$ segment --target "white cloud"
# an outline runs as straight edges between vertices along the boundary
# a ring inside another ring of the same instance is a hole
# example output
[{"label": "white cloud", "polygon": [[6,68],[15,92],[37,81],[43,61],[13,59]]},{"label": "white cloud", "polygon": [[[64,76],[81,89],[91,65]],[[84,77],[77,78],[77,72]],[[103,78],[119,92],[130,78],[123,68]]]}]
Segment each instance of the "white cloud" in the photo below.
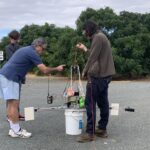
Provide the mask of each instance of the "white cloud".
[{"label": "white cloud", "polygon": [[73,0],[75,1],[69,0],[1,0],[0,3],[0,31],[4,29],[18,29],[22,28],[25,24],[38,24],[40,25],[46,23],[44,22],[52,23],[58,26],[62,27],[66,25],[75,28],[75,22],[79,16],[81,12],[82,11],[89,7],[96,9],[104,8],[104,7],[108,6],[114,10],[117,13],[124,10],[129,11],[137,12],[141,13],[150,12],[150,2],[146,0],[140,1],[142,0]]}]

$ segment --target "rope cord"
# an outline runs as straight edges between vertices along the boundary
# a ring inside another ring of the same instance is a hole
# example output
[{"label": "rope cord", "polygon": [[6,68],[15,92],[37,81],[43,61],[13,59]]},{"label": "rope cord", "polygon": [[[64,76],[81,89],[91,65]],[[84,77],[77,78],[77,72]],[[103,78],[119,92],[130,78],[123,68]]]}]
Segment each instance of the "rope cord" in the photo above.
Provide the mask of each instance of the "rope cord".
[{"label": "rope cord", "polygon": [[48,73],[48,97],[49,95],[50,83],[50,75]]},{"label": "rope cord", "polygon": [[92,117],[92,125],[93,129],[92,127],[93,132],[93,136],[95,131],[94,128],[94,124],[95,126],[94,119],[94,106],[93,97],[92,93],[93,95],[92,90],[92,83],[90,83],[91,86],[90,90],[91,88],[91,103]]}]

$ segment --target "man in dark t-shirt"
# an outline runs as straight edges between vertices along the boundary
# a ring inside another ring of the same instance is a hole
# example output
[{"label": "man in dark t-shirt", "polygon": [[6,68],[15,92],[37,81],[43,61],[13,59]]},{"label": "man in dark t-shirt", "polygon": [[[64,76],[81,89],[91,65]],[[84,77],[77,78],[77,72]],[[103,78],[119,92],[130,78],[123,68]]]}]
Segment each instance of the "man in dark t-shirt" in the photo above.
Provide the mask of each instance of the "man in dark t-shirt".
[{"label": "man in dark t-shirt", "polygon": [[41,59],[39,55],[41,55],[46,47],[47,46],[45,41],[43,38],[39,38],[34,40],[31,46],[24,47],[17,50],[9,60],[0,70],[0,98],[4,99],[8,104],[7,110],[8,120],[10,125],[10,129],[8,134],[12,137],[29,138],[32,134],[23,129],[20,128],[18,114],[19,116],[18,108],[19,104],[18,99],[19,101],[19,86],[22,81],[27,73],[33,66],[37,66],[39,70],[45,74],[47,74],[51,72],[52,71],[62,71],[64,66],[65,65],[61,65],[56,67],[48,67],[43,64]]}]

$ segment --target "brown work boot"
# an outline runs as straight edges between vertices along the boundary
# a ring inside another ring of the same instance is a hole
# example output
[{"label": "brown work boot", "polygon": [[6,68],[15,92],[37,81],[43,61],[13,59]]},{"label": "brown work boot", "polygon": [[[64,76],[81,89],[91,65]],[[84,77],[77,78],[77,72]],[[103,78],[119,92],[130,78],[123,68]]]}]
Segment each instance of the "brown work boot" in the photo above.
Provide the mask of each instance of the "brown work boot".
[{"label": "brown work boot", "polygon": [[25,117],[20,114],[19,115],[19,121],[25,121]]},{"label": "brown work boot", "polygon": [[107,130],[105,130],[97,128],[95,131],[95,135],[102,138],[107,138],[108,137]]},{"label": "brown work boot", "polygon": [[82,134],[77,140],[77,142],[84,143],[86,142],[90,142],[96,140],[96,139],[95,135],[86,133],[87,134]]},{"label": "brown work boot", "polygon": [[[25,117],[20,114],[19,115],[19,121],[25,121]],[[9,123],[9,119],[7,114],[6,118],[7,116],[7,120]]]}]

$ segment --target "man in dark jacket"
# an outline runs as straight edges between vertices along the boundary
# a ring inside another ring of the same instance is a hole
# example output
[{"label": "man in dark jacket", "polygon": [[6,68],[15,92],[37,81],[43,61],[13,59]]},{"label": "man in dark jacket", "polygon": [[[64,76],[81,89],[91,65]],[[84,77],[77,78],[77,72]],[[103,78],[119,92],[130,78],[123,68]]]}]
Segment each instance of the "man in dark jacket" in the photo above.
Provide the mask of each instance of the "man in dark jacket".
[{"label": "man in dark jacket", "polygon": [[8,34],[10,42],[9,45],[7,45],[5,49],[6,53],[6,61],[8,61],[15,52],[17,50],[21,47],[20,46],[18,43],[20,38],[20,33],[18,31],[14,30],[12,31]]},{"label": "man in dark jacket", "polygon": [[[18,31],[14,30],[12,31],[8,34],[9,40],[10,41],[9,45],[7,45],[5,49],[6,55],[6,63],[18,49],[22,47],[19,45],[20,35],[20,33]],[[25,121],[24,120],[24,116],[20,114],[19,115],[19,120]],[[22,83],[19,84],[22,84],[26,83],[25,82],[25,79],[23,79]],[[21,89],[21,86],[21,85],[20,86]],[[7,106],[7,103],[6,104]],[[22,89],[19,90],[22,91],[20,90]]]},{"label": "man in dark jacket", "polygon": [[[80,43],[76,45],[76,47],[83,50],[84,51],[89,53],[89,56],[86,64],[84,69],[83,70],[82,77],[87,76],[88,80],[86,90],[86,94],[85,103],[87,114],[87,121],[86,134],[81,136],[77,141],[80,142],[87,142],[95,140],[95,134],[100,137],[108,137],[106,128],[108,123],[109,115],[109,110],[108,91],[108,87],[111,80],[113,74],[115,74],[115,69],[112,55],[112,51],[110,43],[108,39],[102,32],[98,30],[98,26],[94,22],[90,21],[88,21],[84,24],[83,29],[83,34],[85,34],[87,38],[91,40],[91,46],[89,50],[87,48],[84,44]],[[100,110],[100,119],[98,122],[98,127],[99,128],[95,129],[96,119],[96,102]]]}]

